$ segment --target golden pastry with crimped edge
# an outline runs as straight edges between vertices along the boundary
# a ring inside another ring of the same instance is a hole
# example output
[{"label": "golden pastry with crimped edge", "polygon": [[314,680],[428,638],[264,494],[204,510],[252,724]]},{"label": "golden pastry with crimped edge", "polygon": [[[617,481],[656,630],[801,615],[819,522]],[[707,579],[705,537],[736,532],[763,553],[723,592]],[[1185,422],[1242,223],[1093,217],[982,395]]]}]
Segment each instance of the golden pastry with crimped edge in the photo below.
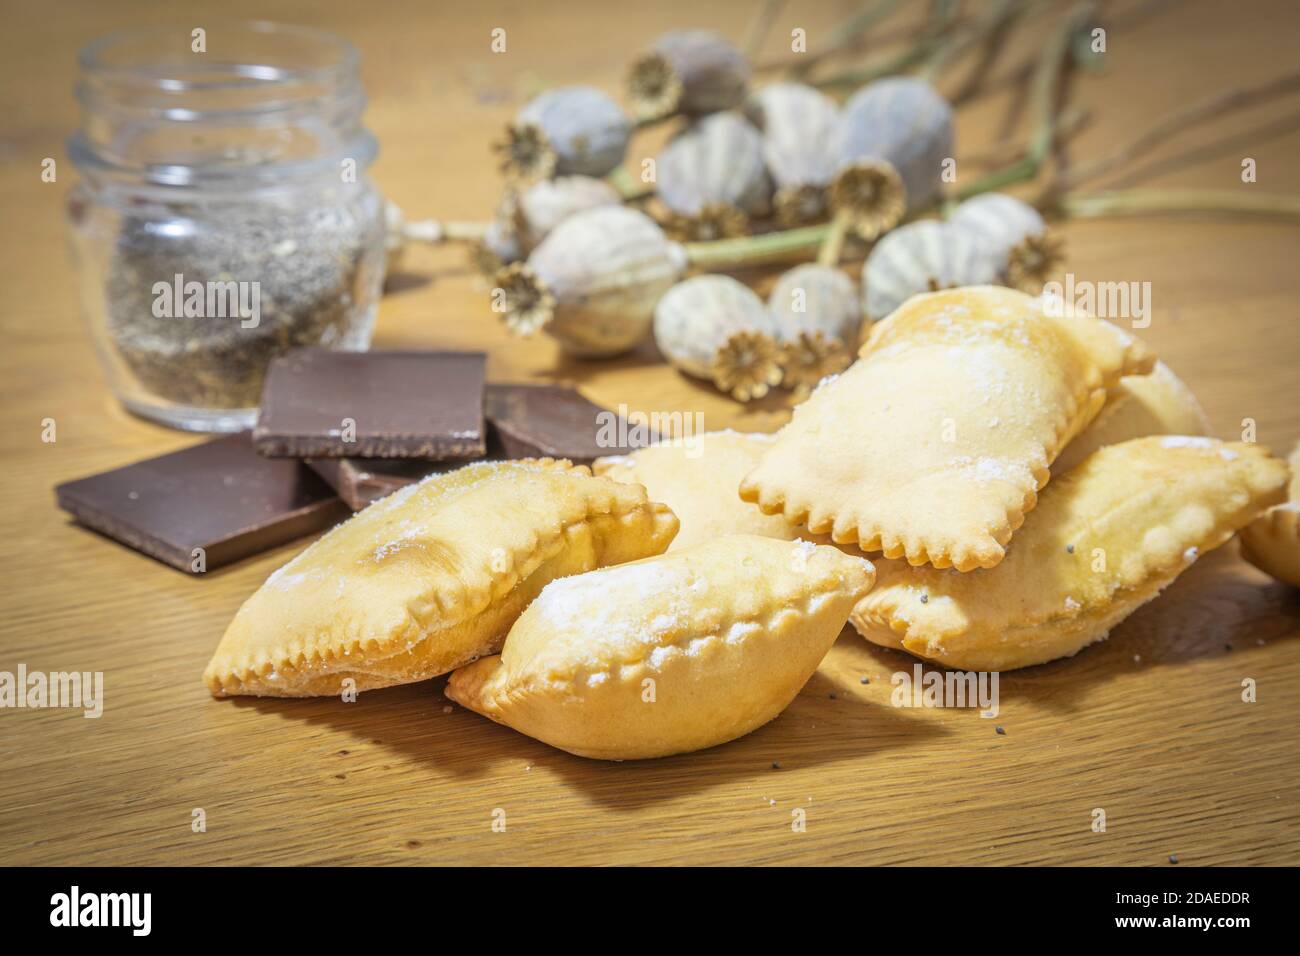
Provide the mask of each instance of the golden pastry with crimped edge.
[{"label": "golden pastry with crimped edge", "polygon": [[1288,459],[1291,471],[1289,500],[1273,508],[1241,531],[1241,555],[1255,566],[1281,581],[1300,589],[1300,441]]},{"label": "golden pastry with crimped edge", "polygon": [[663,552],[679,526],[668,507],[649,501],[642,487],[592,477],[588,470],[561,460],[474,463],[397,491],[336,527],[275,573],[245,602],[229,626],[203,676],[213,695],[318,696],[339,694],[350,677],[357,691],[429,679],[498,649],[513,621],[546,584],[556,578]]},{"label": "golden pastry with crimped edge", "polygon": [[1099,448],[1150,435],[1179,435],[1198,436],[1209,435],[1211,428],[1208,419],[1192,392],[1165,363],[1157,361],[1150,374],[1122,378],[1108,394],[1107,402],[1087,429],[1067,445],[1051,467],[1054,475],[1064,474]]},{"label": "golden pastry with crimped edge", "polygon": [[878,644],[904,650],[953,668],[972,670],[1009,670],[1072,655],[1098,639],[1167,586],[1199,555],[1219,546],[1283,495],[1287,466],[1258,446],[1198,437],[1167,436],[1142,438],[1102,448],[1069,473],[1053,479],[998,567],[963,574],[950,570],[910,567],[898,561],[877,562],[878,586],[855,607],[850,620],[862,635]]},{"label": "golden pastry with crimped edge", "polygon": [[757,505],[743,501],[737,492],[741,480],[757,463],[763,452],[771,446],[774,435],[723,430],[659,442],[624,455],[597,459],[592,466],[594,473],[614,480],[640,483],[652,499],[666,504],[679,519],[680,529],[669,550],[679,550],[726,534],[749,534],[791,540],[801,536],[801,528],[779,515],[765,515]]},{"label": "golden pastry with crimped edge", "polygon": [[740,486],[741,497],[836,540],[909,562],[965,571],[995,566],[1050,475],[1049,467],[1065,445],[1091,422],[1120,376],[1149,372],[1155,359],[1143,344],[1115,326],[1009,289],[982,285],[915,296],[873,328],[858,362],[798,406],[770,449]]},{"label": "golden pastry with crimped edge", "polygon": [[872,586],[872,564],[831,547],[735,534],[657,557],[552,582],[513,625],[500,656],[485,658],[454,672],[445,693],[462,705],[553,746],[584,757],[617,760],[657,757],[707,748],[747,734],[777,716],[799,692],[837,638],[854,603]]}]

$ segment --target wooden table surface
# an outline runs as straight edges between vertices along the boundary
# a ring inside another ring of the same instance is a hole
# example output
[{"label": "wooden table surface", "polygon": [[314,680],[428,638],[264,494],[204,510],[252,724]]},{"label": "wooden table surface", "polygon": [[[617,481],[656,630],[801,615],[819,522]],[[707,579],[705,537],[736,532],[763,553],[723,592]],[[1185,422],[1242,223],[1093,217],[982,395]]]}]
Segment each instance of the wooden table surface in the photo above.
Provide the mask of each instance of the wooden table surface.
[{"label": "wooden table surface", "polygon": [[[893,709],[889,676],[914,662],[846,633],[787,713],[749,737],[706,752],[638,764],[607,764],[571,757],[458,708],[448,711],[441,680],[366,694],[358,701],[211,700],[199,675],[235,608],[302,543],[191,578],[73,525],[54,505],[54,484],[194,443],[196,438],[131,418],[109,396],[78,312],[60,204],[75,175],[62,146],[78,120],[72,94],[75,48],[107,29],[154,20],[155,4],[80,2],[6,4],[0,43],[0,197],[4,206],[0,437],[8,473],[0,519],[0,669],[104,671],[106,707],[99,721],[70,710],[0,711],[0,857],[8,864],[562,863],[914,863],[1167,864],[1300,864],[1300,593],[1268,580],[1227,547],[1200,562],[1166,594],[1077,658],[1003,676],[1001,734],[975,711]],[[698,24],[741,36],[756,2],[536,4],[481,2],[454,13],[443,5],[227,1],[198,5],[219,14],[309,23],[341,33],[361,47],[371,101],[367,120],[384,147],[373,176],[411,215],[482,219],[501,189],[486,147],[523,98],[542,86],[589,81],[617,91],[628,59],[661,30]],[[1300,360],[1300,231],[1290,221],[1166,217],[1065,223],[1070,267],[1080,279],[1151,282],[1155,318],[1143,337],[1194,387],[1221,437],[1239,437],[1243,418],[1258,422],[1258,440],[1281,452],[1300,436],[1296,367]],[[1229,4],[1198,0],[1127,18],[1117,3],[1102,74],[1079,76],[1072,89],[1092,123],[1069,147],[1076,160],[1134,136],[1171,109],[1230,86],[1257,83],[1294,62],[1300,16],[1288,1]],[[775,429],[786,416],[780,402],[744,409],[678,377],[647,351],[612,364],[562,361],[548,342],[508,340],[457,251],[418,250],[380,309],[376,345],[488,349],[492,378],[573,381],[597,402],[650,411],[703,411],[708,428]],[[1195,153],[1161,171],[1150,185],[1299,192],[1295,100],[1220,119],[1151,159]],[[1026,129],[1003,121],[1017,94],[1009,87],[960,111],[958,159]],[[854,5],[790,2],[773,20],[769,56],[798,25],[815,41]],[[1030,38],[1009,49],[995,77],[1033,52]],[[492,27],[507,28],[508,53],[487,54]],[[1240,161],[1256,158],[1260,182],[1241,185]],[[40,181],[43,157],[59,158],[57,184]],[[57,420],[57,443],[41,442],[41,419]],[[1258,703],[1241,702],[1241,681],[1258,681]],[[1107,832],[1092,832],[1093,808],[1106,810]],[[194,809],[206,812],[207,832],[191,832]],[[794,809],[807,811],[806,833],[791,829]],[[506,811],[506,832],[492,832],[495,809]]]}]

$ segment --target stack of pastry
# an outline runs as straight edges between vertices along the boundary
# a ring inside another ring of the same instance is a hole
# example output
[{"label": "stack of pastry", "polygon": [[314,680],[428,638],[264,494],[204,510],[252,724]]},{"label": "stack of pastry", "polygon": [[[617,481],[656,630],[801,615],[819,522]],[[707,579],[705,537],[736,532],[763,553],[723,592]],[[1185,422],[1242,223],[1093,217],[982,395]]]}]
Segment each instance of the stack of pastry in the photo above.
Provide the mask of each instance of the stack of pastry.
[{"label": "stack of pastry", "polygon": [[588,468],[548,460],[472,464],[401,489],[338,526],[270,577],[236,614],[204,675],[213,695],[328,696],[424,680],[453,671],[447,695],[476,711],[571,752],[610,760],[651,757],[698,749],[744,735],[779,714],[811,676],[874,579],[870,563],[830,547],[738,534],[663,555],[679,526],[675,515],[638,486],[592,476]]},{"label": "stack of pastry", "polygon": [[683,526],[675,542],[691,542],[741,530],[780,537],[810,536],[871,557],[877,573],[876,587],[856,604],[849,620],[866,639],[956,668],[1000,671],[1065,657],[1092,643],[1172,582],[1191,562],[1247,526],[1248,555],[1298,554],[1284,546],[1294,539],[1294,512],[1284,506],[1258,517],[1283,497],[1287,467],[1259,446],[1208,439],[1206,418],[1187,387],[1140,342],[1116,326],[1008,289],[976,287],[917,296],[874,327],[856,365],[820,387],[776,436],[717,431],[693,443],[704,452],[693,458],[679,442],[595,462],[595,473],[642,485],[677,513]]},{"label": "stack of pastry", "polygon": [[776,436],[716,432],[596,461],[593,470],[547,460],[478,464],[433,477],[385,498],[326,535],[270,578],[236,615],[204,676],[214,694],[334,695],[451,674],[446,693],[467,707],[572,753],[608,760],[658,756],[708,747],[747,733],[779,714],[810,677],[848,619],[869,639],[957,667],[1005,670],[1068,655],[1095,640],[1174,579],[1197,555],[1218,546],[1282,499],[1287,467],[1258,447],[1204,438],[1205,419],[1188,391],[1141,343],[1114,326],[1003,288],[979,287],[918,296],[874,328],[855,366],[818,388]]}]

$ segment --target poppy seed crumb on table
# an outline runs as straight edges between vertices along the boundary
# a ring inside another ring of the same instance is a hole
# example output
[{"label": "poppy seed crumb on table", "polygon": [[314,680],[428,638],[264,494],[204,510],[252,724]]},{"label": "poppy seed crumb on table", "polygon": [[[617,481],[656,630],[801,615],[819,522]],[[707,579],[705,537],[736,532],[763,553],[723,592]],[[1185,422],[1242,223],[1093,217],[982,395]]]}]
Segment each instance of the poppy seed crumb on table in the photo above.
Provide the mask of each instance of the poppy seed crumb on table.
[{"label": "poppy seed crumb on table", "polygon": [[997,734],[1005,736],[1006,734],[1005,728],[1000,724],[995,726],[995,730]]}]

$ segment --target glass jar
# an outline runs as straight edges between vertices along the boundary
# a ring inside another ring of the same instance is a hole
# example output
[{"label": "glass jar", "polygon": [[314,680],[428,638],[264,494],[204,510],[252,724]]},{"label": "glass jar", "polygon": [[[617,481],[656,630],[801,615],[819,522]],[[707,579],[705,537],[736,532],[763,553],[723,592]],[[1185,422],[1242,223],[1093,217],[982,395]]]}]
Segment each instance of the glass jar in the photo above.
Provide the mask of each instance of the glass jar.
[{"label": "glass jar", "polygon": [[81,178],[66,206],[86,317],[114,393],[130,411],[176,428],[220,432],[252,427],[267,365],[277,354],[302,345],[357,350],[368,349],[384,272],[383,202],[366,173],[377,152],[376,140],[360,123],[365,102],[356,50],[338,37],[308,29],[256,23],[209,27],[204,35],[181,29],[152,28],[110,35],[93,42],[79,54],[82,125],[67,147]]}]

